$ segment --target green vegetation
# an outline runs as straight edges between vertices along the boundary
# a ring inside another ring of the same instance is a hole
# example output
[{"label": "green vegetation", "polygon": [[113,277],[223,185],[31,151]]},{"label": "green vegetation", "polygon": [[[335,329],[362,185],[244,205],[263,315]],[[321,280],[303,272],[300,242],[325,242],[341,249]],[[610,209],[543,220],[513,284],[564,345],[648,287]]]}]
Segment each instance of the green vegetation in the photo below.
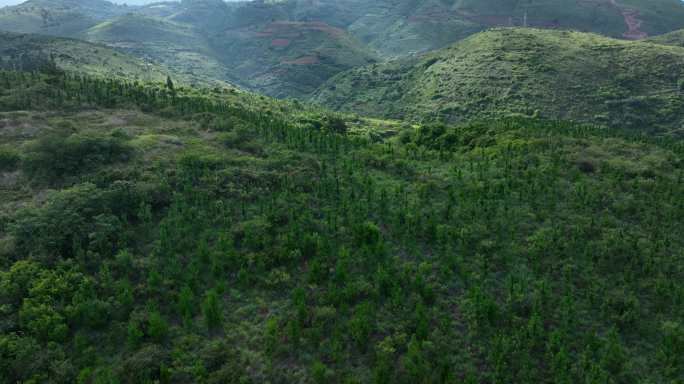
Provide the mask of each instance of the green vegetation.
[{"label": "green vegetation", "polygon": [[173,69],[177,76],[186,79],[188,83],[197,85],[220,84],[222,80],[226,80],[229,71],[228,67],[217,59],[206,38],[200,30],[190,25],[134,14],[128,14],[99,24],[79,34],[78,37],[89,41],[102,43],[135,56],[141,57],[150,62],[162,63],[169,68]]},{"label": "green vegetation", "polygon": [[[302,13],[294,3],[280,4],[254,4],[246,2],[231,6],[220,0],[200,0],[161,4],[129,9],[110,4],[97,13],[98,3],[94,0],[81,4],[70,4],[68,0],[61,0],[65,3],[48,4],[35,1],[0,11],[0,29],[17,32],[37,33],[80,38],[111,47],[138,57],[149,63],[158,63],[171,69],[188,84],[204,86],[228,82],[274,96],[303,98],[332,76],[342,71],[373,62],[376,55],[342,29],[332,26],[323,21],[318,21],[320,16],[336,25],[335,17],[326,16],[327,7],[315,13]],[[102,63],[101,67],[116,68],[116,63]],[[78,57],[77,52],[69,50],[66,55]],[[92,55],[97,58],[110,56],[104,53]],[[80,21],[64,20],[67,16]],[[309,16],[314,16],[316,21],[309,21]]]},{"label": "green vegetation", "polygon": [[[684,5],[679,0],[603,0],[570,2],[563,0],[535,0],[513,1],[489,0],[424,0],[420,1],[405,0],[401,1],[367,2],[377,5],[372,10],[356,4],[356,8],[364,10],[362,16],[349,27],[350,31],[385,56],[402,56],[414,52],[423,52],[444,47],[484,29],[494,27],[526,26],[539,28],[566,29],[598,33],[616,38],[629,37],[640,37],[640,33],[651,35],[666,33],[684,27]],[[630,31],[625,13],[641,23],[636,31]]]},{"label": "green vegetation", "polygon": [[183,383],[321,382],[342,383],[577,383],[678,382],[684,380],[682,360],[684,344],[683,233],[684,145],[672,137],[657,138],[579,124],[517,117],[457,125],[425,124],[413,126],[331,114],[311,107],[222,90],[211,91],[84,77],[71,74],[0,72],[0,118],[3,143],[0,177],[0,376],[7,382]]},{"label": "green vegetation", "polygon": [[355,67],[369,64],[375,61],[374,55],[355,39],[342,30],[320,22],[291,22],[279,21],[250,26],[243,30],[228,30],[212,39],[212,45],[228,68],[232,68],[232,76],[243,80],[251,88],[276,97],[305,97],[331,77],[336,74]]},{"label": "green vegetation", "polygon": [[649,41],[659,44],[677,46],[684,47],[684,29],[657,36],[649,39]]},{"label": "green vegetation", "polygon": [[354,69],[334,77],[314,94],[312,100],[335,109],[385,117],[455,122],[475,119],[520,116],[578,120],[642,132],[680,134],[684,125],[684,100],[682,96],[684,48],[645,43],[622,41],[585,33],[514,28],[499,28],[478,34],[450,47],[415,59],[401,60]]},{"label": "green vegetation", "polygon": [[[56,69],[100,77],[158,82],[164,80],[171,71],[165,68],[142,59],[115,50],[99,44],[94,44],[72,39],[60,38],[28,34],[18,34],[6,32],[0,32],[0,69],[33,70]],[[191,83],[188,78],[172,73],[185,83]]]},{"label": "green vegetation", "polygon": [[[497,0],[320,0],[244,1],[227,3],[221,0],[191,0],[153,4],[141,7],[123,7],[101,0],[32,0],[21,5],[0,10],[0,30],[71,37],[105,44],[143,59],[169,68],[190,84],[203,86],[226,82],[276,97],[306,99],[315,89],[338,73],[383,59],[410,57],[447,46],[491,27],[518,26],[586,31],[617,38],[640,39],[684,28],[684,3],[678,0],[595,0],[589,1],[545,0],[505,1]],[[101,63],[115,69],[115,64]]]}]

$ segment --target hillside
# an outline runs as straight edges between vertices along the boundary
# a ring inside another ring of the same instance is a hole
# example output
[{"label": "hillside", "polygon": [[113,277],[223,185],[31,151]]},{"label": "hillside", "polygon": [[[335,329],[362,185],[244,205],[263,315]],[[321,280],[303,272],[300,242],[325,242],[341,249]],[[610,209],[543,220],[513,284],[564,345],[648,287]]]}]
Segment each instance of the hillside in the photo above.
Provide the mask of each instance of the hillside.
[{"label": "hillside", "polygon": [[[684,147],[672,138],[656,139],[570,123],[517,119],[458,125],[393,125],[396,135],[377,133],[376,126],[390,123],[334,115],[296,103],[285,103],[241,93],[186,89],[173,93],[156,85],[0,71],[0,309],[0,375],[6,382],[331,383],[595,383],[676,382],[684,379],[684,291],[682,287]],[[352,123],[364,128],[350,133]]]},{"label": "hillside", "polygon": [[343,71],[375,62],[375,56],[354,38],[350,36],[343,30],[321,22],[302,22],[276,21],[260,25],[228,30],[212,38],[211,44],[220,59],[231,71],[231,76],[236,79],[242,79],[242,84],[271,96],[282,97],[304,97],[312,92],[332,76]]},{"label": "hillside", "polygon": [[152,17],[148,17],[137,14],[128,14],[99,24],[79,34],[79,37],[89,41],[103,43],[109,46],[152,62],[159,63],[172,69],[177,73],[197,84],[225,81],[230,78],[228,67],[215,57],[207,39],[201,31],[190,25]]},{"label": "hillside", "polygon": [[681,96],[684,84],[684,49],[643,42],[616,40],[586,33],[528,29],[501,28],[480,33],[450,47],[415,59],[394,61],[355,69],[336,76],[314,94],[312,100],[339,110],[347,110],[379,116],[454,121],[515,115],[537,116],[585,121],[631,129],[658,132],[680,132],[684,123],[684,100]]},{"label": "hillside", "polygon": [[675,46],[684,47],[684,29],[653,37],[648,40],[649,41],[659,44]]},{"label": "hillside", "polygon": [[67,37],[73,37],[82,31],[94,25],[99,21],[116,16],[126,11],[126,7],[117,6],[108,1],[102,0],[30,0],[19,5],[0,9],[0,30],[21,33],[35,33]]},{"label": "hillside", "polygon": [[165,68],[98,44],[92,44],[78,40],[37,35],[0,32],[0,69],[13,69],[34,70],[55,65],[62,70],[92,76],[158,82],[166,81],[167,76],[171,75],[181,82],[188,81]]},{"label": "hillside", "polygon": [[607,0],[585,1],[545,0],[512,1],[488,0],[414,0],[389,1],[373,2],[379,5],[372,11],[365,13],[349,27],[350,31],[373,48],[387,56],[401,56],[440,48],[487,28],[502,26],[524,26],[557,29],[570,29],[593,32],[619,38],[638,39],[675,30],[684,27],[684,4],[678,0],[633,0],[625,1]]}]

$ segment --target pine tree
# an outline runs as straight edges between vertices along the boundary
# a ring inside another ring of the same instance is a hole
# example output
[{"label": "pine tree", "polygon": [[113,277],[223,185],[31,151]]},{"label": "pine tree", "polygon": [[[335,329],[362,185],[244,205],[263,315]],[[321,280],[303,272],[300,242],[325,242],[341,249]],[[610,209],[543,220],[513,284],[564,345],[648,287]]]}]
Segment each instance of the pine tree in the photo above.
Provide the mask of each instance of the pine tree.
[{"label": "pine tree", "polygon": [[202,304],[202,313],[204,317],[205,323],[207,327],[210,331],[218,329],[222,325],[223,317],[220,306],[218,294],[213,290],[208,291]]},{"label": "pine tree", "polygon": [[167,89],[173,92],[175,91],[175,87],[174,83],[169,75],[168,77],[167,75],[166,85]]},{"label": "pine tree", "polygon": [[178,310],[182,318],[184,325],[187,326],[189,325],[192,319],[193,315],[193,303],[194,299],[192,290],[187,286],[182,288],[182,289],[179,295],[178,304]]}]

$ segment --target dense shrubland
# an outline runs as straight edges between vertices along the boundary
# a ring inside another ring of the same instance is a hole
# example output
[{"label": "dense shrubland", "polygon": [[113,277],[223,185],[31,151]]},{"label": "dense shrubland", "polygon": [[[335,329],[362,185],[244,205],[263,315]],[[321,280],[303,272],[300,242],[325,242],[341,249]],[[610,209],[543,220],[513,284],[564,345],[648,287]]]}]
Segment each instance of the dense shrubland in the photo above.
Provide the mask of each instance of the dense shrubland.
[{"label": "dense shrubland", "polygon": [[[629,135],[596,127],[561,122],[519,119],[448,125],[404,126],[396,137],[384,139],[346,132],[347,122],[338,118],[294,118],[270,105],[228,103],[219,96],[201,96],[144,85],[57,75],[2,73],[0,79],[11,91],[0,93],[1,110],[52,110],[73,122],[73,133],[40,132],[22,138],[0,158],[34,189],[20,193],[23,183],[4,187],[0,231],[0,374],[7,382],[162,383],[328,382],[423,383],[578,383],[678,382],[684,378],[684,305],[683,272],[684,146],[674,139]],[[177,149],[156,154],[148,142],[159,134],[131,123],[120,131],[92,133],[98,128],[79,125],[78,108],[113,111],[134,105],[183,126],[166,131]]]}]

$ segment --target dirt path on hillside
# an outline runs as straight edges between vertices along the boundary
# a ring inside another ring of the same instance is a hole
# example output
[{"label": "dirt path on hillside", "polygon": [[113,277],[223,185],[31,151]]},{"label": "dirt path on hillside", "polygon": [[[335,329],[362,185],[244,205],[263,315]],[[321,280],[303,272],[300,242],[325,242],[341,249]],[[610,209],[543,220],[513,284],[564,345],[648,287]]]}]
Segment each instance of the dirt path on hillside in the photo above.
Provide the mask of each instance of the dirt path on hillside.
[{"label": "dirt path on hillside", "polygon": [[624,18],[626,25],[628,29],[623,35],[624,38],[632,40],[637,40],[644,39],[648,37],[647,33],[641,30],[641,27],[643,23],[643,20],[639,19],[639,11],[635,9],[630,8],[626,8],[618,4],[616,0],[610,0],[610,3],[614,6],[619,9]]}]

